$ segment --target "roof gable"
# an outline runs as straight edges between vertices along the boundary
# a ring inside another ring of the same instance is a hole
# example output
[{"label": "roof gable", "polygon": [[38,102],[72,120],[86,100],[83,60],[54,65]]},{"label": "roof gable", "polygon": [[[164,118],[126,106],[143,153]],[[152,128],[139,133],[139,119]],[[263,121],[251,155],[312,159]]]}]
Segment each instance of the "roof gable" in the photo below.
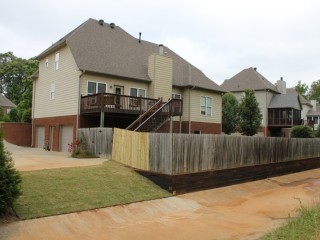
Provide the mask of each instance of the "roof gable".
[{"label": "roof gable", "polygon": [[248,88],[256,90],[265,90],[267,89],[272,91],[276,93],[279,93],[276,88],[276,86],[269,81],[263,76],[255,69],[251,67],[246,69],[245,69],[240,72],[231,78],[224,81],[222,85],[221,86],[223,90],[228,91],[234,92],[243,91]]},{"label": "roof gable", "polygon": [[310,106],[311,107],[312,107],[311,103],[307,100],[293,88],[287,88],[286,90],[287,94],[294,94],[298,96],[299,96],[301,103],[301,104]]},{"label": "roof gable", "polygon": [[[103,23],[90,19],[84,23],[53,45],[51,49],[55,48],[64,44],[67,44],[74,58],[79,69],[97,73],[112,75],[145,81],[151,81],[148,75],[148,59],[149,55],[160,52],[158,44],[142,40],[140,42],[135,38],[118,26],[111,27],[110,24]],[[173,61],[173,85],[180,87],[193,86],[215,91],[224,92],[221,88],[198,69],[168,48],[166,46],[164,51]],[[43,56],[49,49],[38,56]]]},{"label": "roof gable", "polygon": [[278,95],[273,95],[268,107],[269,108],[291,108],[301,110],[302,108],[300,100],[298,96],[299,95],[291,94],[276,94]]}]

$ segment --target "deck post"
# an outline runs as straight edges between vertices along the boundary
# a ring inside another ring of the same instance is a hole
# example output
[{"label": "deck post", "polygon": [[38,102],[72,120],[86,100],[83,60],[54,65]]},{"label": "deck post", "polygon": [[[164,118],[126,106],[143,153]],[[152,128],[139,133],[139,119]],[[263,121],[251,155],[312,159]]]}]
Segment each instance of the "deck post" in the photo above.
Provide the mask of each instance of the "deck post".
[{"label": "deck post", "polygon": [[104,113],[102,110],[100,117],[100,127],[104,127]]}]

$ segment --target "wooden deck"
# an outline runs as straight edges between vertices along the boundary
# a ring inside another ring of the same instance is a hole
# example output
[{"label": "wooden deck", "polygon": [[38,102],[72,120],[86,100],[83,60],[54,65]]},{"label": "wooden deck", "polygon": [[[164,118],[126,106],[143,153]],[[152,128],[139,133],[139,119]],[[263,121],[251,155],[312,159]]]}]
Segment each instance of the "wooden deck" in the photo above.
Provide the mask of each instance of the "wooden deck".
[{"label": "wooden deck", "polygon": [[[140,115],[144,113],[159,101],[159,99],[146,98],[140,97],[135,97],[126,95],[122,95],[109,93],[102,93],[100,94],[95,94],[91,95],[81,96],[81,111],[80,109],[81,114],[105,112],[114,113]],[[174,99],[174,103],[172,105],[172,109],[169,111],[173,111],[172,116],[182,116],[182,99]]]},{"label": "wooden deck", "polygon": [[133,114],[138,115],[144,112],[156,103],[158,99],[145,98],[139,97],[135,97],[124,95],[115,94],[109,93],[103,93],[99,94],[87,95],[81,97],[81,114],[87,113],[104,112],[116,113]]}]

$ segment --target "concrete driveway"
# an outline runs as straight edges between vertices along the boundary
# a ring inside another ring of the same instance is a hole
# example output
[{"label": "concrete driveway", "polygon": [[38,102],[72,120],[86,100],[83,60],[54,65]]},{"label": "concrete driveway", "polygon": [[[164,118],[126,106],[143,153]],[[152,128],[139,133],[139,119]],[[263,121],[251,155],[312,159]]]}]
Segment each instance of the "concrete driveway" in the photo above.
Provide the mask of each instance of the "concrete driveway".
[{"label": "concrete driveway", "polygon": [[45,151],[44,149],[38,148],[34,148],[22,147],[14,145],[4,141],[5,146],[8,151],[12,153],[12,156],[15,164],[15,168],[21,171],[28,171],[44,169],[59,168],[66,167],[87,166],[100,164],[107,159],[94,158],[88,159],[76,159],[70,157],[70,153],[62,152]]},{"label": "concrete driveway", "polygon": [[16,222],[0,226],[0,239],[18,240],[37,239],[46,239],[50,240],[61,239],[150,239],[156,240],[161,239],[257,239],[268,231],[277,227],[284,223],[289,216],[296,216],[300,203],[306,206],[320,200],[320,169],[308,171],[252,182],[176,196],[168,198],[94,210]]}]

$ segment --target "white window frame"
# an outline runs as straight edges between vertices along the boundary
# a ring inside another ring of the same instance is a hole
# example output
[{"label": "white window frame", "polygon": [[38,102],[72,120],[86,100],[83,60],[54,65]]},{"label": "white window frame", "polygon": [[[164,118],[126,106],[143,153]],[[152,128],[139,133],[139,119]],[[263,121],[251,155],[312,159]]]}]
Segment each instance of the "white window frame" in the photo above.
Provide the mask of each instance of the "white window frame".
[{"label": "white window frame", "polygon": [[48,68],[49,64],[49,60],[50,59],[46,58],[45,63],[45,67]]},{"label": "white window frame", "polygon": [[60,52],[56,52],[55,55],[55,70],[58,70],[59,68],[60,54]]},{"label": "white window frame", "polygon": [[[103,82],[92,81],[90,80],[88,81],[87,82],[87,95],[90,95],[100,93],[98,92],[99,86],[99,84],[104,84],[105,86],[106,91],[104,92],[107,92],[108,88],[108,87],[107,83]],[[89,88],[89,83],[95,83],[96,85],[95,93],[90,93],[88,92]]]},{"label": "white window frame", "polygon": [[177,93],[172,93],[172,99],[182,99],[182,95]]},{"label": "white window frame", "polygon": [[[203,116],[210,116],[208,117],[212,116],[213,110],[213,97],[209,96],[200,96],[200,115]],[[205,106],[202,106],[201,102],[202,98],[205,98]],[[211,106],[208,106],[208,102],[209,98],[211,100],[210,103],[211,101]],[[205,112],[203,115],[202,111],[202,107],[205,107]],[[208,114],[208,110],[209,108],[211,109],[210,114]]]},{"label": "white window frame", "polygon": [[143,90],[145,92],[145,96],[141,96],[144,98],[146,98],[147,94],[147,90],[143,88],[130,87],[129,91],[129,95],[132,96],[132,95],[131,94],[131,89],[136,89],[137,91],[137,96],[133,96],[134,97],[140,97],[138,93],[139,93],[140,90]]},{"label": "white window frame", "polygon": [[50,97],[49,95],[50,100],[54,100],[55,99],[55,95],[56,89],[55,83],[51,83],[50,86]]}]

